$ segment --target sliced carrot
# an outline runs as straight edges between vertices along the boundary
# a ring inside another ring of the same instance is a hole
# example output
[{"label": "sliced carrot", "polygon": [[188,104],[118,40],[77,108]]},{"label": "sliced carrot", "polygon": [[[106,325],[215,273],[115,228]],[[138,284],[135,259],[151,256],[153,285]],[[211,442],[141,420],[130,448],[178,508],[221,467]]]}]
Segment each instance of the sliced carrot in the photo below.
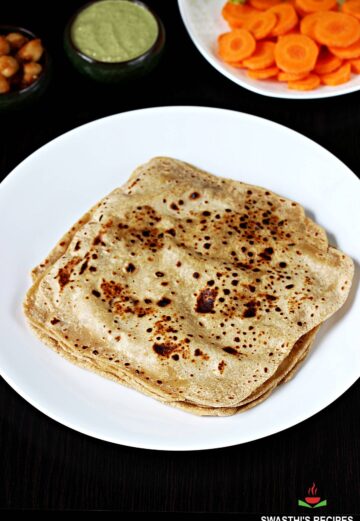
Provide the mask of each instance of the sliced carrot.
[{"label": "sliced carrot", "polygon": [[228,33],[223,33],[219,35],[218,36],[217,38],[218,46],[220,46],[220,42],[226,37],[224,36]]},{"label": "sliced carrot", "polygon": [[312,90],[316,88],[320,85],[320,77],[315,74],[310,74],[305,78],[300,80],[294,81],[289,81],[288,83],[288,87],[289,89],[305,91]]},{"label": "sliced carrot", "polygon": [[332,72],[341,66],[342,60],[336,56],[335,56],[326,48],[322,48],[319,54],[314,70],[315,73],[320,74],[326,74]]},{"label": "sliced carrot", "polygon": [[356,74],[360,74],[360,59],[353,59],[355,60],[350,60],[351,68],[352,72],[354,72]]},{"label": "sliced carrot", "polygon": [[277,18],[275,14],[274,14],[269,11],[265,11],[263,12],[258,12],[249,16],[245,22],[244,27],[252,33],[257,40],[262,39],[269,35],[271,33],[277,22]]},{"label": "sliced carrot", "polygon": [[360,39],[360,22],[355,18],[346,14],[338,12],[325,11],[315,25],[314,32],[315,37],[318,42],[329,46],[346,47],[354,43]]},{"label": "sliced carrot", "polygon": [[261,80],[268,79],[274,77],[279,73],[279,69],[276,66],[268,68],[259,70],[249,70],[248,69],[247,74],[250,78],[255,79]]},{"label": "sliced carrot", "polygon": [[317,45],[312,39],[305,35],[300,34],[298,35],[286,35],[281,37],[275,47],[275,59],[277,66],[285,72],[294,73],[300,73],[309,72],[314,68],[317,58],[319,50]]},{"label": "sliced carrot", "polygon": [[228,0],[222,8],[222,15],[233,30],[218,36],[218,54],[226,62],[237,69],[247,69],[246,73],[251,79],[264,80],[271,78],[287,84],[289,89],[304,91],[316,89],[320,84],[334,86],[347,82],[351,77],[351,72],[360,74],[360,0],[284,0],[246,0],[246,5]]},{"label": "sliced carrot", "polygon": [[240,62],[233,62],[232,61],[231,66],[239,69],[244,69],[245,67],[243,63],[243,61],[238,61]]},{"label": "sliced carrot", "polygon": [[266,12],[273,13],[277,18],[277,22],[275,26],[272,31],[272,35],[275,36],[283,35],[293,29],[297,25],[298,19],[297,13],[292,5],[288,3],[282,3],[271,8]]},{"label": "sliced carrot", "polygon": [[352,59],[360,57],[360,40],[358,40],[358,41],[351,45],[347,47],[339,48],[341,47],[331,47],[329,48],[332,53],[336,56],[343,59]]},{"label": "sliced carrot", "polygon": [[307,15],[303,17],[300,23],[300,31],[301,33],[306,35],[313,39],[315,38],[314,33],[314,29],[315,25],[322,16],[322,12],[316,12]]},{"label": "sliced carrot", "polygon": [[360,21],[360,0],[347,0],[343,3],[342,7],[342,11],[347,14],[351,15],[359,19]]},{"label": "sliced carrot", "polygon": [[224,34],[219,37],[218,42],[219,54],[222,59],[227,62],[238,62],[250,56],[254,52],[256,45],[255,39],[250,33],[250,32],[244,29],[235,29],[230,32]]},{"label": "sliced carrot", "polygon": [[244,66],[252,70],[266,69],[271,66],[275,63],[274,51],[275,47],[275,43],[269,42],[263,41],[265,42],[259,42],[257,43],[255,52],[248,58],[243,61]]},{"label": "sliced carrot", "polygon": [[266,10],[280,3],[281,3],[282,0],[249,0],[249,4],[254,8],[260,10]]},{"label": "sliced carrot", "polygon": [[296,0],[296,4],[299,8],[299,9],[305,13],[311,13],[321,11],[325,11],[330,10],[337,6],[337,0]]},{"label": "sliced carrot", "polygon": [[324,85],[333,86],[339,85],[345,83],[350,80],[351,74],[351,63],[346,63],[338,69],[328,74],[321,75],[321,81]]},{"label": "sliced carrot", "polygon": [[277,79],[282,82],[296,81],[301,80],[307,77],[309,73],[293,73],[279,72]]},{"label": "sliced carrot", "polygon": [[223,18],[227,21],[232,28],[240,28],[242,27],[247,16],[255,11],[255,9],[249,6],[240,4],[235,4],[231,2],[227,2],[222,9],[222,14]]}]

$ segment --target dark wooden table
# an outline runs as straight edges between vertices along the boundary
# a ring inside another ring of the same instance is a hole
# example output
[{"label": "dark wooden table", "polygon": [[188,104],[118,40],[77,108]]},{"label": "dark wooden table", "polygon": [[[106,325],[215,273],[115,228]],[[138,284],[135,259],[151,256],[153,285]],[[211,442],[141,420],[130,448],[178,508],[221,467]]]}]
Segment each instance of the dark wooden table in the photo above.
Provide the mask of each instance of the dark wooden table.
[{"label": "dark wooden table", "polygon": [[[333,513],[345,514],[360,513],[360,477],[359,470],[360,448],[360,385],[356,384],[334,403],[314,417],[286,431],[262,440],[231,448],[191,453],[158,452],[117,446],[90,438],[66,428],[37,411],[11,389],[5,382],[1,381],[0,407],[1,467],[1,507],[7,509],[97,509],[131,511],[274,513],[308,515],[309,510],[296,507],[297,499],[303,497],[308,486],[315,480],[329,506],[321,511],[321,515]],[[53,57],[54,73],[50,88],[38,106],[17,114],[1,115],[0,174],[2,179],[21,161],[40,146],[74,127],[103,116],[139,108],[164,105],[197,105],[221,107],[258,115],[283,124],[304,134],[324,146],[358,173],[360,165],[360,93],[325,100],[302,102],[278,100],[260,96],[243,89],[224,78],[205,61],[192,44],[183,26],[175,0],[148,0],[164,21],[167,31],[166,53],[159,67],[151,76],[128,87],[111,88],[91,83],[77,74],[68,63],[62,50],[62,35],[65,22],[81,1],[68,2],[2,2],[1,11],[2,22],[22,25],[41,35]]]}]

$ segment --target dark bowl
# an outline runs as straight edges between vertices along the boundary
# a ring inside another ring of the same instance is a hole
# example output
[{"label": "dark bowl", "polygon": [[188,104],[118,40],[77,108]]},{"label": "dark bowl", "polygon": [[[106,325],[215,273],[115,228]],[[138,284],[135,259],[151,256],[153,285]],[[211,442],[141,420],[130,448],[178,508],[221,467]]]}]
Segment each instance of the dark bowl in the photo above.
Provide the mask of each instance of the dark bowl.
[{"label": "dark bowl", "polygon": [[[43,69],[38,79],[37,79],[30,85],[24,88],[6,93],[0,95],[0,111],[5,111],[16,110],[27,107],[39,99],[43,94],[48,86],[51,74],[51,60],[49,54],[45,48],[39,63],[42,65]],[[26,36],[31,39],[37,38],[37,36],[32,32],[21,27],[8,25],[0,25],[0,35],[4,35],[13,32],[18,32]]]},{"label": "dark bowl", "polygon": [[86,55],[78,49],[72,39],[71,32],[72,24],[79,13],[91,5],[98,2],[100,0],[95,0],[86,4],[76,11],[66,25],[64,36],[64,45],[65,51],[70,61],[78,71],[96,81],[112,84],[122,83],[145,75],[153,69],[159,62],[165,43],[165,30],[161,21],[154,11],[141,1],[133,0],[132,1],[148,10],[154,17],[158,26],[158,35],[156,40],[152,46],[143,54],[131,60],[118,62],[102,62]]}]

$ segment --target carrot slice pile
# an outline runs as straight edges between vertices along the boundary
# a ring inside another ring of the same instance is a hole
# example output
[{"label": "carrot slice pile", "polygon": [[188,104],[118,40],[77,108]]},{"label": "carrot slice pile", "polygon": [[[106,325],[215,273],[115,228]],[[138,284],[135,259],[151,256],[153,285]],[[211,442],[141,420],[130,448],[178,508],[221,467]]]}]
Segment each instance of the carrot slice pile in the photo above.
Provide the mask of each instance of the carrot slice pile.
[{"label": "carrot slice pile", "polygon": [[359,19],[360,21],[360,0],[348,0],[342,4],[342,12],[353,16]]},{"label": "carrot slice pile", "polygon": [[321,76],[321,81],[324,85],[333,86],[339,85],[345,83],[349,81],[351,70],[351,63],[346,63],[338,69],[333,72]]},{"label": "carrot slice pile", "polygon": [[271,42],[263,41],[265,42],[258,42],[255,51],[250,58],[243,60],[243,65],[247,68],[253,70],[265,69],[275,64],[274,50],[275,48],[275,43]]},{"label": "carrot slice pile", "polygon": [[232,0],[228,0],[222,8],[222,14],[232,30],[218,37],[218,53],[221,59],[239,69],[245,69],[248,76],[254,79],[286,82],[289,89],[306,90],[316,89],[321,85],[339,85],[351,79],[351,73],[360,74],[360,0],[346,0],[339,6],[337,0],[246,0],[241,4]]},{"label": "carrot slice pile", "polygon": [[266,12],[273,13],[277,18],[277,22],[275,26],[272,31],[272,36],[278,36],[283,35],[290,31],[296,26],[298,21],[298,17],[296,12],[293,6],[289,3],[282,3],[271,8]]},{"label": "carrot slice pile", "polygon": [[285,72],[296,73],[310,72],[315,66],[319,50],[315,42],[307,36],[299,34],[300,35],[291,35],[283,36],[277,43],[275,49],[275,59],[277,66]]},{"label": "carrot slice pile", "polygon": [[320,85],[320,77],[315,74],[310,74],[305,78],[300,80],[294,81],[289,81],[288,84],[289,89],[305,91],[312,90],[316,88]]},{"label": "carrot slice pile", "polygon": [[254,51],[256,47],[256,42],[250,32],[244,29],[234,29],[233,31],[224,34],[219,37],[219,54],[226,62],[238,62],[250,56]]},{"label": "carrot slice pile", "polygon": [[314,28],[315,39],[320,43],[328,46],[341,47],[346,47],[356,42],[360,37],[360,22],[355,18],[347,14],[327,11],[323,13],[321,18],[317,22]]},{"label": "carrot slice pile", "polygon": [[277,19],[276,15],[269,10],[267,11],[261,12],[254,14],[254,13],[247,18],[244,24],[245,28],[250,31],[257,40],[262,39],[269,35],[277,24]]}]

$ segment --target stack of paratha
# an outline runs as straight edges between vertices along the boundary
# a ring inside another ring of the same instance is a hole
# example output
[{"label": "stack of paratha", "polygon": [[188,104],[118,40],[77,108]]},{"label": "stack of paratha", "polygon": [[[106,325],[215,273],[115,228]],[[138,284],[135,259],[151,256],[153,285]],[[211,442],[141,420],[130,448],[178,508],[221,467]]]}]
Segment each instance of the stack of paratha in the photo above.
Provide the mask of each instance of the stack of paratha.
[{"label": "stack of paratha", "polygon": [[185,163],[169,158],[156,158],[137,169],[123,187],[116,189],[93,208],[64,236],[45,261],[33,270],[34,283],[25,300],[25,312],[31,325],[43,341],[69,360],[166,403],[200,415],[229,415],[249,408],[266,399],[278,384],[289,379],[308,353],[320,324],[340,308],[348,296],[353,274],[353,263],[349,257],[329,245],[324,230],[307,217],[300,205],[262,188],[214,176]]}]

